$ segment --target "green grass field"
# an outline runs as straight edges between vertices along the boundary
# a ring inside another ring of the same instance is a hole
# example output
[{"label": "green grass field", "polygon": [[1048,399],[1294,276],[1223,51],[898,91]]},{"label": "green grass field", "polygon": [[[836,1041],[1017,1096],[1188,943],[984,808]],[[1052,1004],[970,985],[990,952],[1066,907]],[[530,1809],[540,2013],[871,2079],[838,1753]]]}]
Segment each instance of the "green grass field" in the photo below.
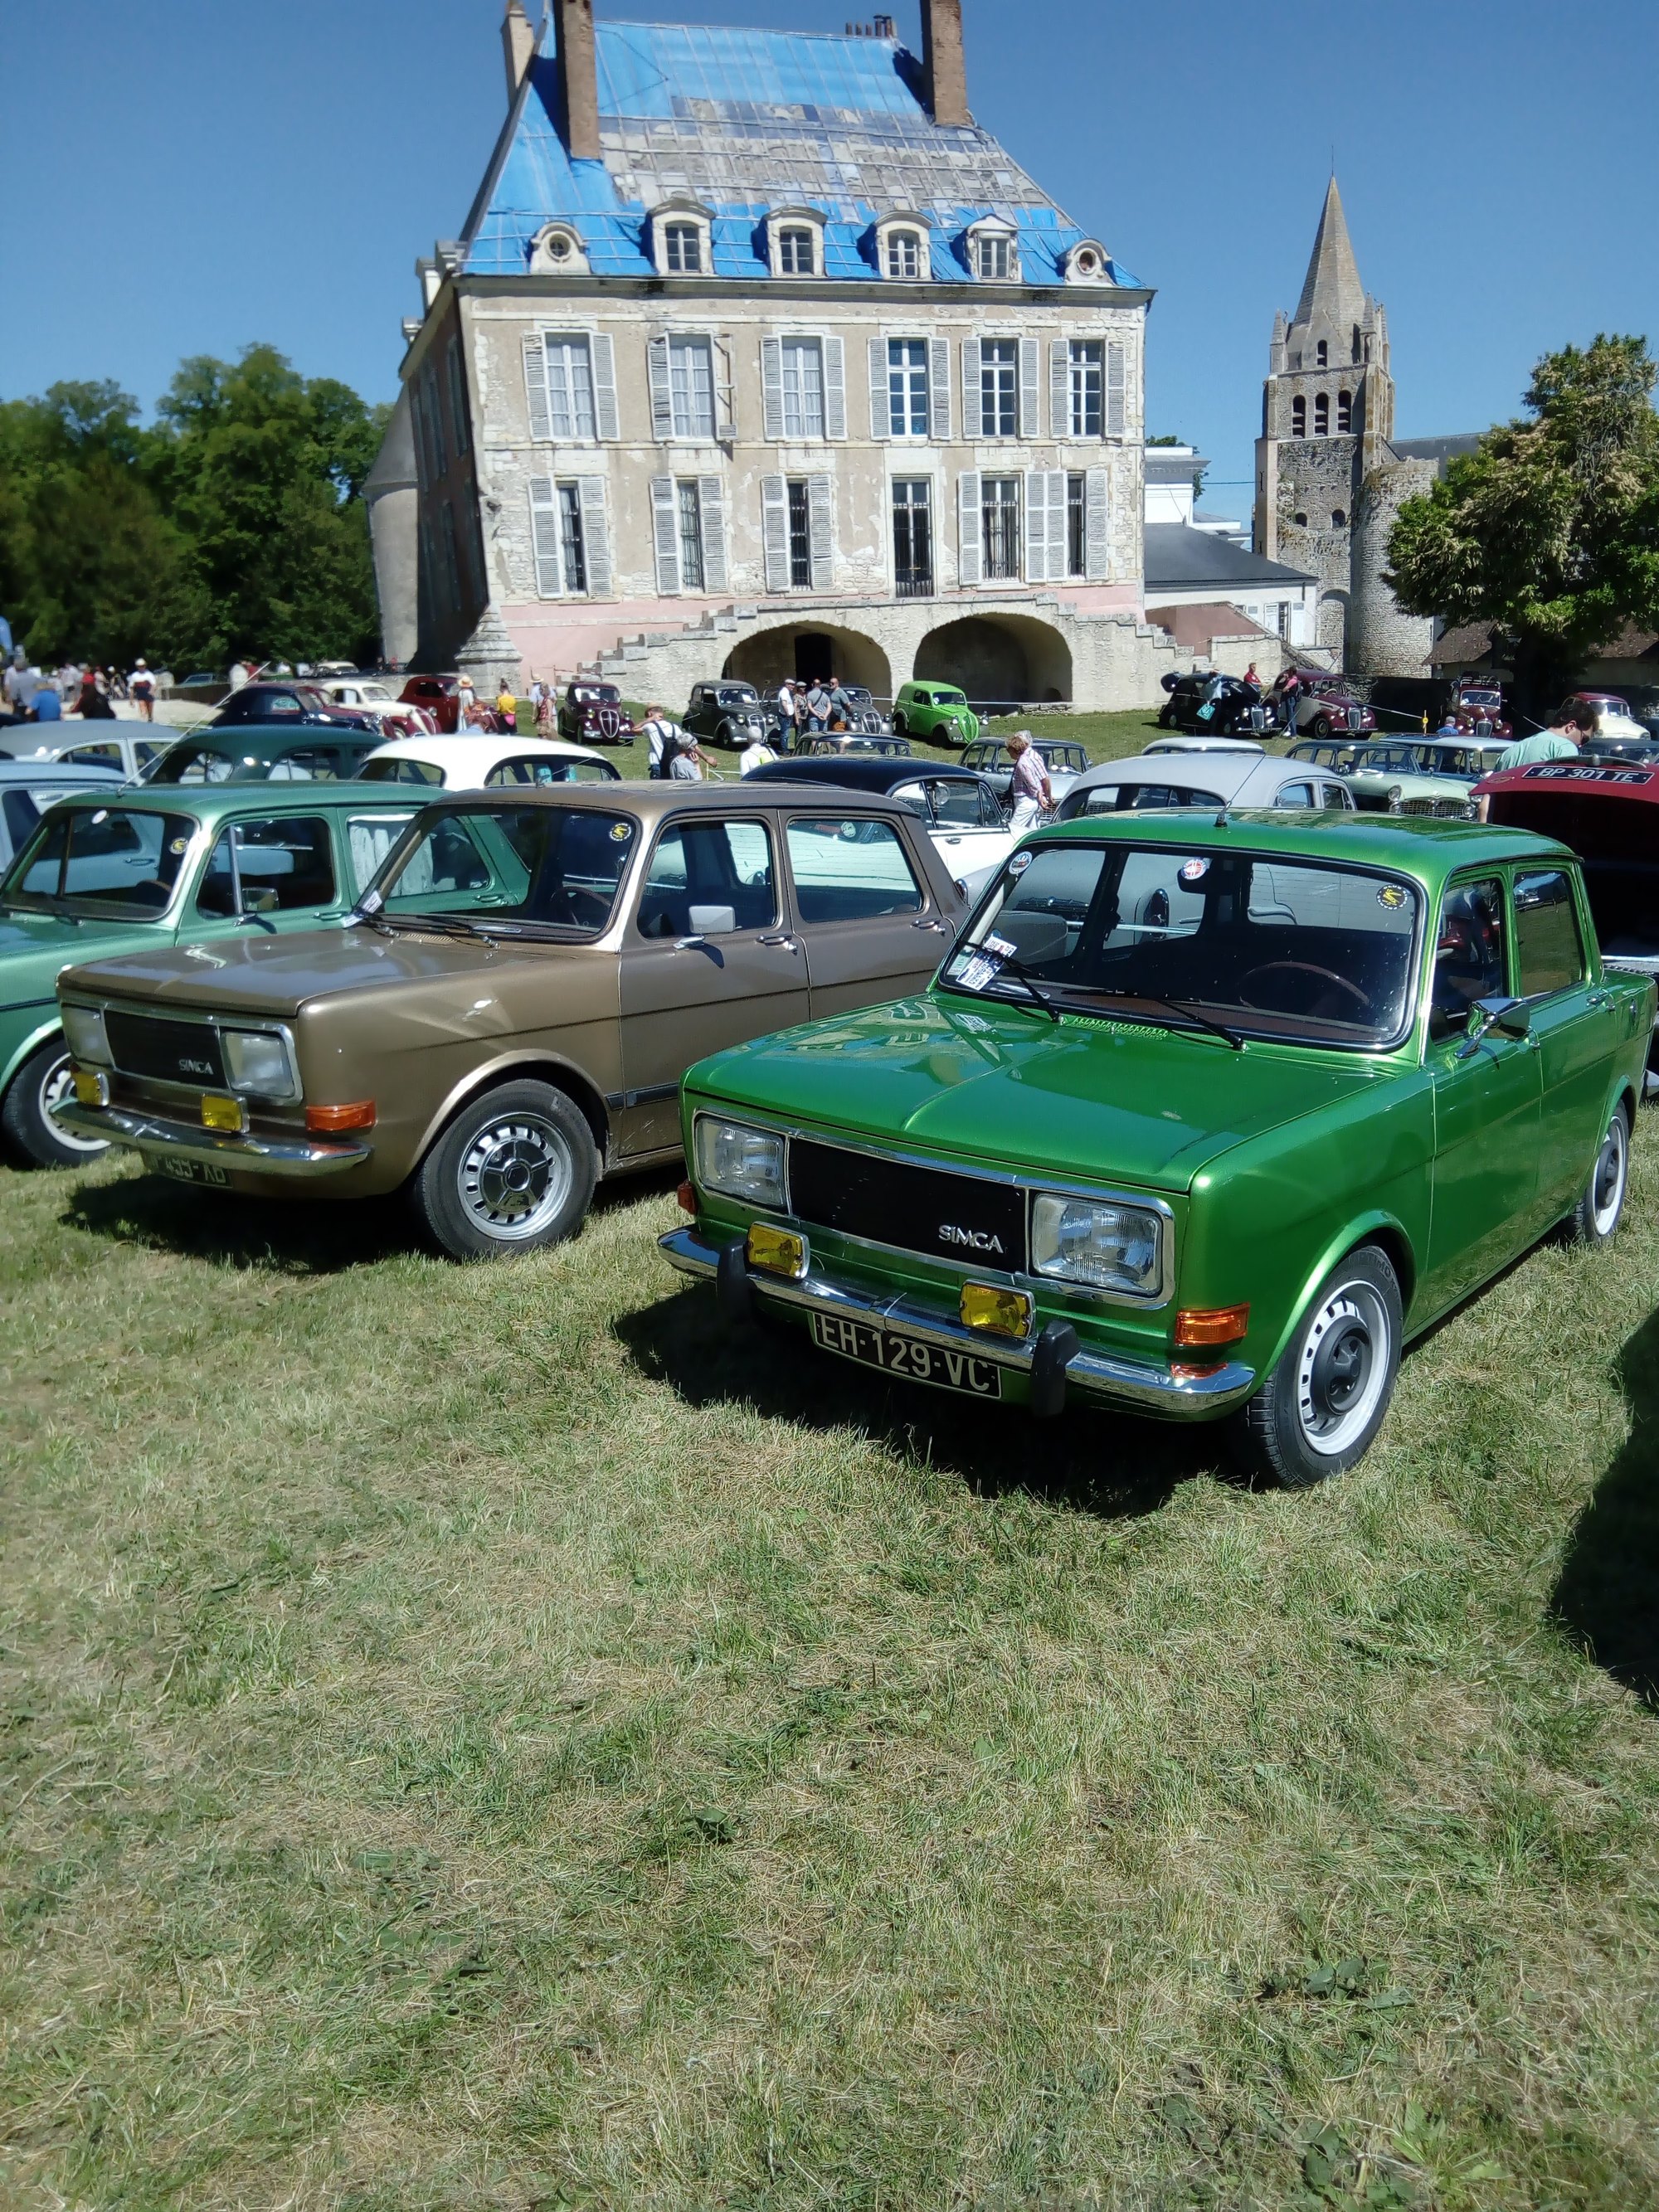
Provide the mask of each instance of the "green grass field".
[{"label": "green grass field", "polygon": [[1230,1479],[1210,1438],[1082,1411],[1048,1431],[865,1376],[780,1333],[731,1341],[653,1249],[676,1214],[669,1178],[615,1188],[577,1243],[521,1263],[459,1270],[416,1252],[396,1206],[308,1212],[179,1193],[118,1166],[0,1179],[5,1701],[0,2202],[9,2207],[428,2212],[428,2208],[1066,2208],[1624,2212],[1659,2201],[1658,1522],[1653,1484],[1659,1402],[1659,1124],[1644,1115],[1628,1229],[1602,1259],[1541,1247],[1407,1358],[1392,1420],[1364,1468],[1316,1493],[1252,1492]]}]

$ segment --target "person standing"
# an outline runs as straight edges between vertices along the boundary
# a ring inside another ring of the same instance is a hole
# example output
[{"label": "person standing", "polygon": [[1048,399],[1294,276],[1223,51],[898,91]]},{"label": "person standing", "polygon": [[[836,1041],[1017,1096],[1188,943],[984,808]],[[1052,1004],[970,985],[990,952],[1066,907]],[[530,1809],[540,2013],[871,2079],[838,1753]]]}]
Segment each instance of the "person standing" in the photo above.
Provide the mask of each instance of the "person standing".
[{"label": "person standing", "polygon": [[1008,741],[1012,763],[1010,793],[1013,804],[1012,827],[1018,835],[1036,826],[1053,805],[1052,788],[1045,761],[1033,744],[1029,731],[1016,732]]},{"label": "person standing", "polygon": [[764,734],[755,734],[739,756],[739,775],[744,778],[759,768],[775,762],[779,756],[766,741]]},{"label": "person standing", "polygon": [[46,679],[37,688],[33,704],[33,719],[38,722],[57,723],[62,719],[62,702],[55,683]]},{"label": "person standing", "polygon": [[843,686],[832,673],[828,679],[830,706],[830,725],[831,728],[849,732],[853,729],[854,720],[853,703]]},{"label": "person standing", "polygon": [[74,710],[84,720],[95,719],[112,719],[112,710],[99,684],[97,669],[89,665],[82,675],[78,696]]},{"label": "person standing", "polygon": [[663,779],[670,775],[673,757],[681,744],[687,742],[684,732],[673,722],[659,702],[652,702],[647,708],[645,728],[647,742],[648,775],[653,779]]},{"label": "person standing", "polygon": [[826,729],[830,708],[830,696],[822,680],[815,678],[807,690],[805,701],[807,730],[813,734],[821,733]]},{"label": "person standing", "polygon": [[471,676],[464,672],[458,678],[456,693],[457,712],[456,728],[463,732],[471,726],[471,713],[477,700],[476,690]]},{"label": "person standing", "polygon": [[503,733],[514,734],[517,731],[518,699],[507,678],[503,677],[495,702],[496,711],[501,719]]},{"label": "person standing", "polygon": [[797,718],[797,705],[794,690],[791,681],[786,678],[781,684],[776,694],[775,703],[778,720],[778,735],[781,749],[787,752],[793,750]]},{"label": "person standing", "polygon": [[1508,745],[1497,760],[1498,771],[1536,763],[1571,757],[1577,753],[1585,738],[1595,733],[1597,718],[1589,708],[1581,706],[1562,708],[1549,727]]},{"label": "person standing", "polygon": [[148,724],[154,721],[153,709],[155,694],[155,678],[143,656],[137,660],[127,686],[129,699],[138,707],[140,718]]}]

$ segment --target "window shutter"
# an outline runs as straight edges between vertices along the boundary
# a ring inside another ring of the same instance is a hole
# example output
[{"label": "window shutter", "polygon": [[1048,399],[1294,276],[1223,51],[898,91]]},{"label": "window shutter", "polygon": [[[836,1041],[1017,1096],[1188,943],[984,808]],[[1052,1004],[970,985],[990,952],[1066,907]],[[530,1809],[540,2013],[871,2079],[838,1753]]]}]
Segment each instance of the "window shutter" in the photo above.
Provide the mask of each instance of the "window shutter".
[{"label": "window shutter", "polygon": [[1112,342],[1107,345],[1107,362],[1105,426],[1108,435],[1124,435],[1126,429],[1126,350],[1122,343]]},{"label": "window shutter", "polygon": [[600,441],[615,441],[619,436],[618,409],[615,374],[613,340],[608,334],[596,334],[592,340],[592,364],[594,394],[596,435]]},{"label": "window shutter", "polygon": [[962,356],[963,436],[970,440],[978,440],[983,434],[981,347],[977,337],[963,341]]},{"label": "window shutter", "polygon": [[678,525],[676,482],[671,476],[654,476],[650,484],[657,587],[659,596],[675,596],[680,590]]},{"label": "window shutter", "polygon": [[816,592],[830,592],[833,587],[834,568],[833,533],[833,479],[828,472],[815,472],[808,478],[811,587]]},{"label": "window shutter", "polygon": [[1025,440],[1034,440],[1040,436],[1039,394],[1039,343],[1035,337],[1024,337],[1019,341],[1018,362],[1020,435]]},{"label": "window shutter", "polygon": [[724,483],[720,476],[710,474],[698,478],[702,535],[705,589],[713,593],[728,589]]},{"label": "window shutter", "polygon": [[890,436],[890,410],[888,363],[888,343],[884,338],[872,337],[868,341],[869,388],[872,437],[878,441]]},{"label": "window shutter", "polygon": [[582,526],[588,597],[610,598],[612,592],[611,562],[605,500],[606,483],[603,477],[587,476],[577,479]]},{"label": "window shutter", "polygon": [[647,359],[653,437],[656,442],[668,442],[673,435],[673,422],[668,337],[665,335],[651,337],[647,349]]},{"label": "window shutter", "polygon": [[[963,472],[958,478],[958,584],[964,587],[976,587],[981,584],[982,568],[982,537],[981,473],[975,471]],[[977,354],[977,342],[969,342]]]},{"label": "window shutter", "polygon": [[784,414],[781,372],[781,340],[767,337],[762,343],[763,397],[763,439],[769,442],[781,442],[784,436]]},{"label": "window shutter", "polygon": [[716,338],[712,343],[712,358],[715,376],[715,428],[717,440],[721,442],[731,442],[735,435],[733,404],[734,385],[730,344],[725,338]]},{"label": "window shutter", "polygon": [[844,342],[840,336],[826,336],[822,342],[824,381],[825,437],[833,441],[845,440],[847,434]]},{"label": "window shutter", "polygon": [[929,340],[929,388],[931,437],[935,443],[949,442],[951,435],[950,347],[947,339],[935,337]]},{"label": "window shutter", "polygon": [[1085,577],[1091,580],[1107,580],[1110,575],[1109,471],[1103,467],[1087,470],[1085,489]]},{"label": "window shutter", "polygon": [[545,349],[540,333],[526,336],[522,343],[530,435],[532,441],[545,441],[551,438],[550,415],[547,389]]},{"label": "window shutter", "polygon": [[762,478],[763,562],[767,592],[786,592],[789,586],[789,557],[787,495],[785,479],[781,476],[768,476]]},{"label": "window shutter", "polygon": [[1049,367],[1050,435],[1056,440],[1068,438],[1072,434],[1070,397],[1070,343],[1062,337],[1050,341]]},{"label": "window shutter", "polygon": [[1028,582],[1047,581],[1048,536],[1048,501],[1050,476],[1048,471],[1034,470],[1024,472],[1025,531],[1025,576]]},{"label": "window shutter", "polygon": [[1048,471],[1048,577],[1050,581],[1064,581],[1067,572],[1067,481],[1065,471]]},{"label": "window shutter", "polygon": [[529,492],[537,595],[544,599],[563,597],[562,568],[555,480],[544,475],[529,478]]}]

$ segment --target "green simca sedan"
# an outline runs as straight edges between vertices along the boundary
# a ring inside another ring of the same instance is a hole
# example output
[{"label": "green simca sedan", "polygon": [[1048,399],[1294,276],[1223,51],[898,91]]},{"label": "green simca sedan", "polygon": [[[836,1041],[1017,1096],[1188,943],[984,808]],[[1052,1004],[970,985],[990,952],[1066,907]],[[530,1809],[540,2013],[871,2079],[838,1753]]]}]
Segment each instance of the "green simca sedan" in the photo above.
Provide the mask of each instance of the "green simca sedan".
[{"label": "green simca sedan", "polygon": [[803,1321],[820,1349],[899,1376],[1055,1414],[1072,1392],[1178,1419],[1228,1417],[1246,1462],[1299,1486],[1358,1461],[1386,1418],[1402,1346],[1555,1226],[1594,1246],[1618,1228],[1653,1004],[1653,983],[1603,969],[1577,862],[1564,846],[1523,833],[1425,818],[1250,815],[1216,817],[1091,817],[1040,831],[1012,855],[924,996],[812,1024],[708,1058],[686,1074],[682,1103],[692,1223],[662,1240],[673,1266],[714,1281],[729,1321],[765,1308]]}]

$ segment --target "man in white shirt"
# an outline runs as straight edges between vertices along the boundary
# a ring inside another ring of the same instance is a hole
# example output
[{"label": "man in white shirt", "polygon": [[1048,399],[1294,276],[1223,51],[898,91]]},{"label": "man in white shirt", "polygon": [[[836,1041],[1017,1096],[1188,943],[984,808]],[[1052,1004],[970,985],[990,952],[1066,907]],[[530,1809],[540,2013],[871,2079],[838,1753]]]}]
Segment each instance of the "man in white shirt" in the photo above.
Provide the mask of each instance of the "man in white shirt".
[{"label": "man in white shirt", "polygon": [[138,708],[141,718],[147,723],[153,722],[153,708],[155,694],[155,680],[144,659],[139,657],[128,680],[128,696]]},{"label": "man in white shirt", "polygon": [[763,735],[755,735],[738,757],[740,776],[747,776],[758,768],[775,762],[779,756],[767,742]]},{"label": "man in white shirt", "polygon": [[649,777],[659,780],[668,774],[672,755],[677,747],[678,732],[660,703],[653,702],[648,706],[644,728],[647,738]]}]

